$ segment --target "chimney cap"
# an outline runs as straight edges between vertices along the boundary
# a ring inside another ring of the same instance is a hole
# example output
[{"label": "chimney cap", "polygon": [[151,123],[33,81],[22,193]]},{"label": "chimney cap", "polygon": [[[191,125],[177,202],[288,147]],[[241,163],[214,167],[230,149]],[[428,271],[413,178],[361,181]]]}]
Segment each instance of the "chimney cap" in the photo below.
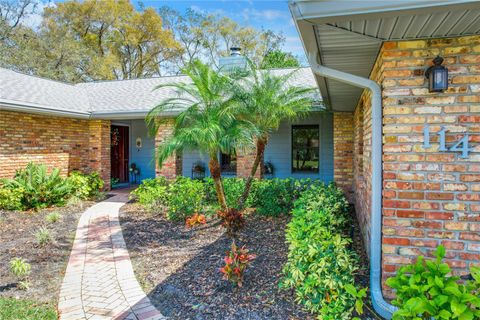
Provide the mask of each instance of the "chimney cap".
[{"label": "chimney cap", "polygon": [[239,47],[230,47],[230,55],[232,56],[236,56],[241,55],[241,48]]}]

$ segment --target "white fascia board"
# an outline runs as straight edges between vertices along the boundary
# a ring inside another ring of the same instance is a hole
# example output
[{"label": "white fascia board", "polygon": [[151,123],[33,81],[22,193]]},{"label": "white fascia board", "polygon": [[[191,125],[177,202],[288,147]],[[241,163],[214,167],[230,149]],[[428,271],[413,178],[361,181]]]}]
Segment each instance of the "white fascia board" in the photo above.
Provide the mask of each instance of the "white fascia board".
[{"label": "white fascia board", "polygon": [[343,20],[365,19],[372,15],[377,18],[382,16],[417,13],[424,11],[432,12],[445,10],[445,8],[459,10],[473,8],[478,8],[480,1],[476,0],[452,0],[420,1],[410,0],[378,1],[349,1],[343,0],[339,1],[325,0],[310,1],[300,0],[295,1],[291,0],[289,4],[291,12],[296,20],[306,20],[314,24],[331,23]]},{"label": "white fascia board", "polygon": [[[144,119],[151,110],[140,110],[138,111],[107,111],[93,112],[91,115],[91,119],[119,120]],[[176,116],[181,112],[173,111],[168,112],[161,113],[161,116],[168,117],[172,117]]]},{"label": "white fascia board", "polygon": [[61,117],[68,117],[82,119],[86,119],[90,118],[90,113],[81,111],[74,111],[63,109],[52,108],[48,106],[41,105],[33,103],[28,103],[16,101],[14,100],[0,99],[0,110],[4,110],[16,112],[22,112]]}]

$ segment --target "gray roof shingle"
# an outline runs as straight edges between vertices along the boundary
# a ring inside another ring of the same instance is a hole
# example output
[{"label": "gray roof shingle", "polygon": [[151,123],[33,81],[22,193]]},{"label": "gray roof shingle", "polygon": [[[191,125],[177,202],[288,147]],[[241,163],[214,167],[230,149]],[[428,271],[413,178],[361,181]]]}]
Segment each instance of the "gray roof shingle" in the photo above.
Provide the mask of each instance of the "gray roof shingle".
[{"label": "gray roof shingle", "polygon": [[[155,106],[162,100],[176,95],[174,89],[166,87],[155,90],[158,85],[175,82],[189,82],[189,77],[183,75],[131,80],[105,81],[82,83],[73,85],[28,75],[6,69],[0,68],[0,105],[19,106],[24,106],[53,111],[78,113],[90,115],[100,114],[131,113],[142,113],[146,112]],[[305,86],[316,87],[315,78],[310,68],[299,68],[288,84]],[[292,69],[272,69],[271,72],[282,75],[294,70]]]}]

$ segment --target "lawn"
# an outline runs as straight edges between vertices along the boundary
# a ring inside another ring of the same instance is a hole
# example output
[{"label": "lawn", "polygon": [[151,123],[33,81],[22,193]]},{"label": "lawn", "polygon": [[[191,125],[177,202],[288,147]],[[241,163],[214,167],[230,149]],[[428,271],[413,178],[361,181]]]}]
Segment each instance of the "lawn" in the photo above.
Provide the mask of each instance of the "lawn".
[{"label": "lawn", "polygon": [[0,298],[0,320],[53,320],[57,319],[57,315],[56,308],[50,303],[41,303],[29,300],[20,300],[13,298]]}]

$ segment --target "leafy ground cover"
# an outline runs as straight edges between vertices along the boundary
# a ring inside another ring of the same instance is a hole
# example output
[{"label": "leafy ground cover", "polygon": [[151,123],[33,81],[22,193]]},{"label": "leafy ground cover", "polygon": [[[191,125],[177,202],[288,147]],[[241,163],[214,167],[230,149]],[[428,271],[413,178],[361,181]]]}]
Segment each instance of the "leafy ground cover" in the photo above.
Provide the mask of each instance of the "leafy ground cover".
[{"label": "leafy ground cover", "polygon": [[48,303],[39,303],[34,301],[28,300],[20,300],[13,298],[0,298],[0,320],[53,320],[57,319],[56,308],[52,304]]},{"label": "leafy ground cover", "polygon": [[[79,217],[86,208],[95,202],[89,201],[82,201],[67,206],[42,209],[37,212],[7,211],[0,211],[0,260],[5,262],[0,264],[0,319],[57,319],[50,316],[55,309],[57,298],[72,245]],[[31,265],[31,272],[28,278],[29,286],[28,290],[22,290],[18,285],[18,280],[11,274],[8,262],[17,257],[22,258]]]},{"label": "leafy ground cover", "polygon": [[223,280],[219,270],[224,266],[225,251],[230,248],[231,240],[224,235],[225,230],[216,219],[207,219],[207,224],[192,228],[186,227],[184,223],[177,223],[166,220],[163,215],[150,213],[137,204],[132,203],[122,207],[121,220],[124,237],[133,262],[135,272],[145,291],[156,306],[165,316],[175,319],[312,319],[315,317],[306,313],[294,302],[293,292],[279,289],[278,285],[287,254],[287,246],[285,242],[285,226],[289,219],[287,216],[271,217],[263,217],[256,215],[247,215],[246,225],[240,233],[237,242],[238,247],[244,245],[258,256],[251,264],[247,270],[242,288],[235,288],[227,281]]}]

